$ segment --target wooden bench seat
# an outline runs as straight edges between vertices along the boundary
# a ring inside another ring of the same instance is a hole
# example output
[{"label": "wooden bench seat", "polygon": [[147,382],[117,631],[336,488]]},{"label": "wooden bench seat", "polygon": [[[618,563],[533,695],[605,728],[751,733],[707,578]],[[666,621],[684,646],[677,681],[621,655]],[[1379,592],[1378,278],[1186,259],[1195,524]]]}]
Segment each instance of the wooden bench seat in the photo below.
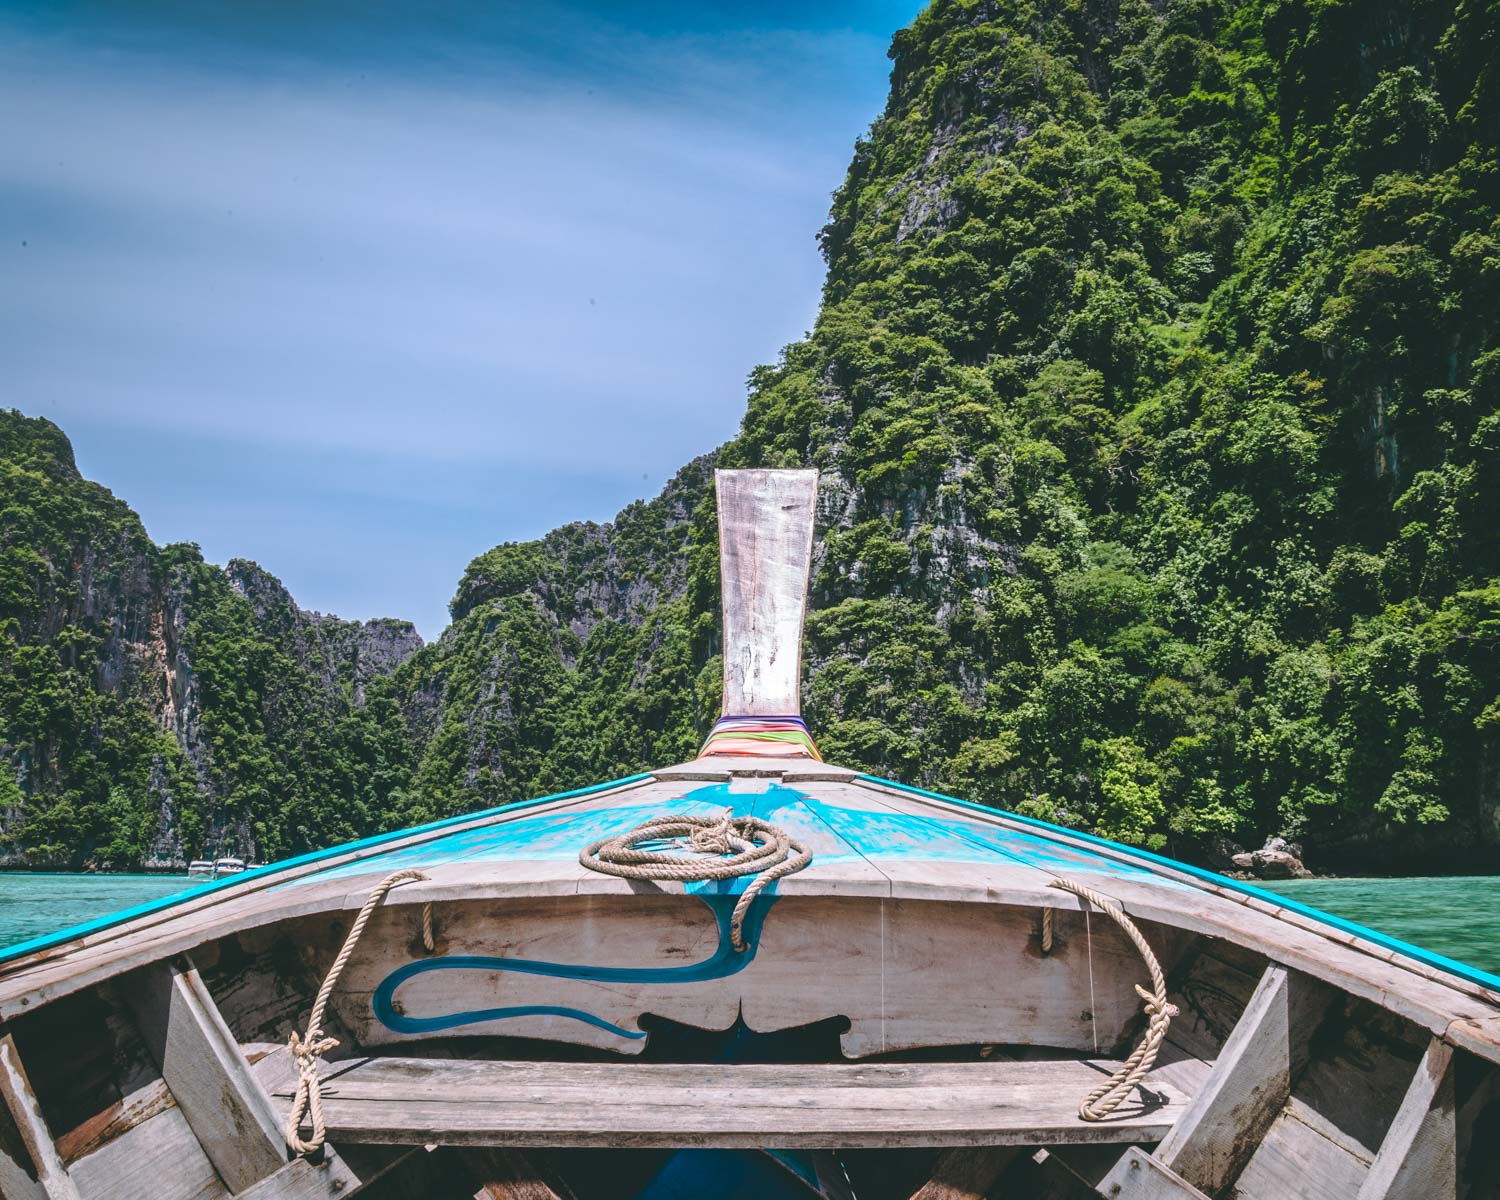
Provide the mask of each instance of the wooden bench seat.
[{"label": "wooden bench seat", "polygon": [[[1076,1143],[1153,1143],[1159,1141],[1187,1102],[1180,1086],[1155,1073],[1108,1120],[1087,1123],[1076,1115],[1081,1098],[1119,1064],[1106,1060],[893,1064],[671,1064],[530,1062],[378,1057],[331,1065],[325,1071],[322,1103],[329,1139],[335,1143],[525,1147],[627,1147],[879,1148],[903,1146],[1045,1145]],[[292,1093],[279,1089],[276,1095],[285,1112]]]}]

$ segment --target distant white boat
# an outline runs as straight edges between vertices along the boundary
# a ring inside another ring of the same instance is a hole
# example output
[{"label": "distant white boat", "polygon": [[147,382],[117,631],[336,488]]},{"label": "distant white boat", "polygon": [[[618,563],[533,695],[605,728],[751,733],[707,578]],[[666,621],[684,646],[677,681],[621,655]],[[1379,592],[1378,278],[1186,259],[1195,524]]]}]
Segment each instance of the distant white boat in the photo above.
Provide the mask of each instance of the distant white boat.
[{"label": "distant white boat", "polygon": [[230,857],[217,859],[213,865],[213,877],[217,878],[222,876],[242,873],[247,869],[246,863],[241,859]]},{"label": "distant white boat", "polygon": [[193,879],[206,880],[214,878],[214,863],[206,860],[193,860],[188,866],[188,878]]}]

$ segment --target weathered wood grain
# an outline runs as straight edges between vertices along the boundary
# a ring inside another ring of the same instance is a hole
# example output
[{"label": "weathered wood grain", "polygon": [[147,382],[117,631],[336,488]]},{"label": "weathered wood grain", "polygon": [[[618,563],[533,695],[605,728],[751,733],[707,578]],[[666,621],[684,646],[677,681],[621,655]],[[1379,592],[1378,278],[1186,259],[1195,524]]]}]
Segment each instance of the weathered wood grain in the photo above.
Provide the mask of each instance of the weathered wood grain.
[{"label": "weathered wood grain", "polygon": [[65,1165],[83,1157],[138,1124],[174,1107],[176,1102],[163,1080],[157,1078],[127,1094],[120,1100],[102,1107],[93,1118],[54,1138],[54,1143]]},{"label": "weathered wood grain", "polygon": [[1179,1091],[1153,1078],[1108,1121],[1089,1123],[1077,1118],[1078,1097],[1114,1067],[1109,1061],[1069,1060],[1024,1063],[707,1065],[687,1064],[487,1062],[382,1058],[349,1065],[335,1073],[324,1088],[324,1110],[330,1137],[371,1143],[517,1146],[716,1147],[803,1148],[1068,1144],[1078,1142],[1152,1142],[1161,1137],[1186,1101]]},{"label": "weathered wood grain", "polygon": [[1205,938],[1169,978],[1170,1000],[1180,1010],[1169,1026],[1167,1043],[1198,1059],[1209,1060],[1216,1058],[1235,1026],[1259,983],[1265,968],[1264,960],[1244,964],[1225,961],[1223,944]]},{"label": "weathered wood grain", "polygon": [[24,1148],[34,1167],[37,1179],[49,1200],[78,1200],[78,1191],[58,1155],[12,1035],[7,1031],[0,1038],[0,1097],[8,1111]]},{"label": "weathered wood grain", "polygon": [[1156,1158],[1137,1147],[1129,1147],[1098,1191],[1107,1200],[1211,1200],[1208,1196],[1165,1166]]},{"label": "weathered wood grain", "polygon": [[909,1047],[993,1043],[1051,1046],[1109,1053],[1141,1011],[1130,983],[1145,978],[1137,953],[1111,921],[1094,919],[1090,938],[1080,913],[1059,915],[1059,938],[1052,954],[1043,958],[1035,942],[1032,910],[1004,905],[950,905],[926,901],[889,901],[878,905],[852,898],[791,897],[778,901],[764,927],[758,960],[739,980],[738,992],[744,1021],[753,1030],[768,1032],[839,1014],[851,1022],[841,1042],[845,1055],[855,1058]]},{"label": "weathered wood grain", "polygon": [[48,1200],[48,1196],[37,1177],[36,1171],[7,1107],[0,1103],[0,1196],[10,1200]]},{"label": "weathered wood grain", "polygon": [[1294,1095],[1274,1121],[1234,1185],[1234,1192],[1249,1200],[1348,1200],[1356,1196],[1368,1170],[1369,1160],[1360,1154],[1356,1145],[1342,1138]]},{"label": "weathered wood grain", "polygon": [[[1094,917],[1090,934],[1080,913],[1060,913],[1055,951],[1043,959],[1035,943],[1033,910],[1002,905],[948,905],[924,900],[876,904],[851,896],[778,898],[768,911],[753,961],[731,976],[687,982],[603,982],[479,967],[425,971],[403,983],[393,998],[403,1016],[427,1017],[529,1006],[570,1009],[634,1032],[646,1012],[697,1028],[725,1029],[740,1015],[752,1031],[771,1032],[837,1016],[850,1020],[842,1048],[851,1058],[908,1047],[992,1043],[1032,1044],[1109,1053],[1139,1017],[1140,1004],[1130,985],[1146,977],[1137,953],[1112,922]],[[438,909],[439,954],[652,970],[687,966],[710,958],[718,944],[717,925],[701,898],[650,893],[449,903]],[[333,1012],[361,1046],[381,1046],[437,1037],[526,1036],[637,1054],[645,1043],[555,1012],[517,1016],[416,1033],[396,1032],[378,1021],[371,1000],[376,987],[393,971],[425,957],[417,940],[419,912],[407,906],[376,913],[333,998]],[[321,974],[336,953],[346,929],[344,923],[305,920],[291,927],[313,977]]]},{"label": "weathered wood grain", "polygon": [[725,715],[792,715],[800,713],[801,652],[804,612],[809,579],[818,475],[815,470],[716,470],[723,616],[723,711]]},{"label": "weathered wood grain", "polygon": [[244,1190],[235,1192],[236,1200],[334,1200],[355,1195],[359,1189],[359,1180],[353,1176],[336,1154],[318,1162],[300,1158],[284,1164],[277,1170]]},{"label": "weathered wood grain", "polygon": [[241,1192],[285,1165],[285,1147],[275,1114],[193,967],[171,962],[146,967],[121,983],[120,991],[135,1015],[137,1025],[183,1115],[214,1167],[232,1191]]},{"label": "weathered wood grain", "polygon": [[179,1108],[172,1107],[138,1124],[74,1162],[69,1169],[84,1200],[217,1200],[230,1194],[197,1141]]},{"label": "weathered wood grain", "polygon": [[1457,1135],[1452,1048],[1435,1038],[1429,1045],[1359,1192],[1358,1200],[1453,1200],[1458,1195],[1457,1168]]},{"label": "weathered wood grain", "polygon": [[[1334,993],[1322,984],[1279,967],[1269,967],[1219,1055],[1207,1080],[1154,1154],[1161,1163],[1203,1192],[1216,1193],[1233,1181],[1290,1097],[1291,1087],[1307,1061],[1310,1040]],[[1122,1162],[1105,1182],[1119,1182],[1130,1167]]]},{"label": "weathered wood grain", "polygon": [[1384,1139],[1431,1036],[1369,1002],[1345,998],[1334,1008],[1318,1033],[1313,1053],[1292,1094],[1308,1105],[1367,1161],[1372,1160]]}]

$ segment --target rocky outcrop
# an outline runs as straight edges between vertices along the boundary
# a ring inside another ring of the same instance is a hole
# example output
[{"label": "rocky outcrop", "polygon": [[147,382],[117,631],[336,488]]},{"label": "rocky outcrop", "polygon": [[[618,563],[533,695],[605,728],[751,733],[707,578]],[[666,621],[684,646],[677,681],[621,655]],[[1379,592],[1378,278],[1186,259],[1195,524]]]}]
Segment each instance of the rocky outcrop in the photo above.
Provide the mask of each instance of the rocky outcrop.
[{"label": "rocky outcrop", "polygon": [[205,562],[195,546],[156,547],[130,507],[79,474],[67,438],[51,422],[0,409],[0,472],[7,505],[0,543],[0,865],[176,867],[202,852],[251,854],[280,839],[282,818],[251,813],[273,789],[286,809],[321,801],[305,782],[326,788],[348,766],[328,732],[361,707],[372,682],[387,677],[422,647],[411,623],[388,619],[355,622],[301,609],[279,581],[254,563],[235,559],[222,569]]},{"label": "rocky outcrop", "polygon": [[1259,851],[1237,853],[1232,856],[1232,864],[1240,872],[1249,877],[1267,880],[1279,880],[1310,877],[1312,873],[1303,864],[1301,846],[1273,836]]},{"label": "rocky outcrop", "polygon": [[390,674],[422,647],[423,641],[411,622],[387,617],[359,622],[300,608],[282,582],[252,561],[232,558],[223,571],[233,587],[250,603],[260,627],[300,666],[315,673],[324,691],[333,696],[341,687],[350,687],[356,704],[363,703],[365,688],[373,679]]}]

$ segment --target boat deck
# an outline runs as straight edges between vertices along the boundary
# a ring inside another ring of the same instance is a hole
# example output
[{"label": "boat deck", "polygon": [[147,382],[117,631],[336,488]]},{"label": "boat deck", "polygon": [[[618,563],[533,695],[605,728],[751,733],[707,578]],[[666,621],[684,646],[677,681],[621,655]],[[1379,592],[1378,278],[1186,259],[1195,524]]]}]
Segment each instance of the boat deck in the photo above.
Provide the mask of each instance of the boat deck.
[{"label": "boat deck", "polygon": [[[356,1060],[330,1068],[323,1086],[323,1115],[332,1141],[361,1144],[582,1147],[811,1149],[1152,1143],[1160,1140],[1186,1107],[1193,1081],[1207,1072],[1207,1065],[1188,1060],[1149,1074],[1127,1103],[1102,1121],[1086,1122],[1078,1116],[1078,1099],[1120,1066],[1116,1061],[1075,1059],[947,1063],[751,1064],[566,1063],[379,1057]],[[288,1111],[293,1089],[283,1086],[274,1097]]]}]

